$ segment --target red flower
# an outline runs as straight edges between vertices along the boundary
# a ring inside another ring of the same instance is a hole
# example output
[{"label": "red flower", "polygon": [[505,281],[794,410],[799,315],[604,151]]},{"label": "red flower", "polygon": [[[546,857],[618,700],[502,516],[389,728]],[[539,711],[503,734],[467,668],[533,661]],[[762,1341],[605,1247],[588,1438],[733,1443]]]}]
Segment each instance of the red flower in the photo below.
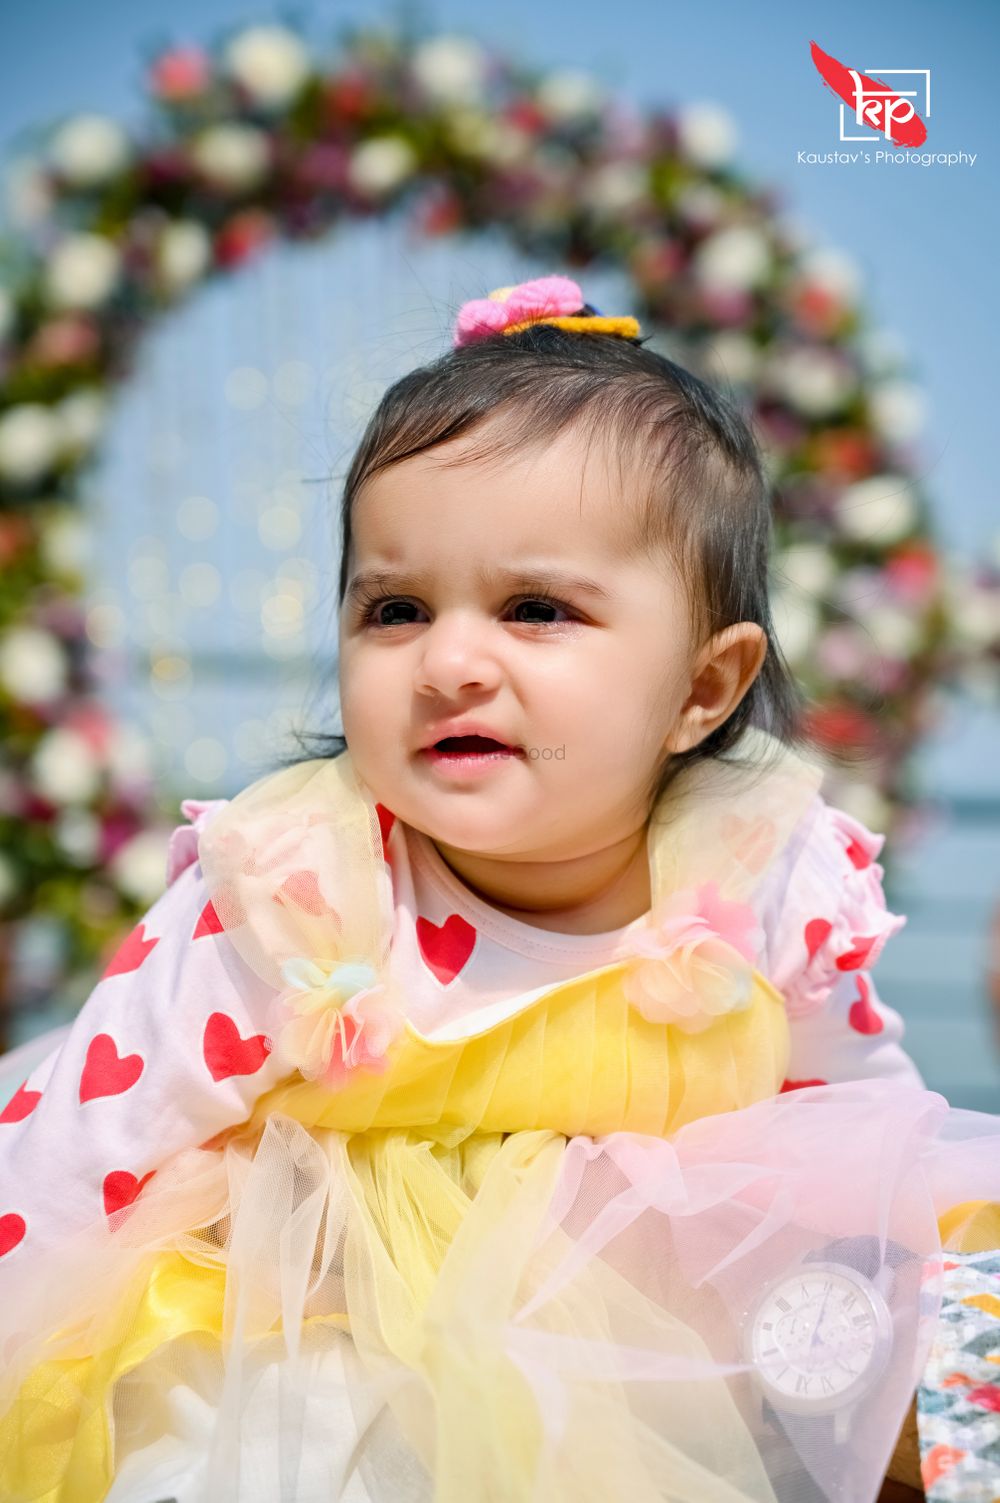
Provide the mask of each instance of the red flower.
[{"label": "red flower", "polygon": [[878,743],[878,728],[875,722],[861,710],[845,702],[834,702],[828,704],[815,706],[808,710],[804,718],[807,731],[817,739],[822,745],[833,748],[845,746],[872,746]]},{"label": "red flower", "polygon": [[204,92],[210,77],[210,64],[207,55],[196,47],[181,47],[163,54],[150,68],[148,76],[149,88],[160,98],[169,101],[183,101],[199,95]]},{"label": "red flower", "polygon": [[276,231],[274,221],[270,215],[259,209],[249,209],[236,214],[221,228],[216,237],[214,246],[215,258],[220,265],[229,267],[241,264],[273,239]]}]

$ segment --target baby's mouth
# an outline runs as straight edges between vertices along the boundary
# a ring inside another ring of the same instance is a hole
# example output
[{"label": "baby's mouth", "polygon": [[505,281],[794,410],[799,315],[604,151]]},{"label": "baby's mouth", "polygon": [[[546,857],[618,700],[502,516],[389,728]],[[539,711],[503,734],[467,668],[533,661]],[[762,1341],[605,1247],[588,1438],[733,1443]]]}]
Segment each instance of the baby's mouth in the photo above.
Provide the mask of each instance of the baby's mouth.
[{"label": "baby's mouth", "polygon": [[512,747],[488,737],[476,735],[466,735],[444,738],[424,750],[433,757],[450,759],[507,756],[517,756],[522,754],[520,748]]}]

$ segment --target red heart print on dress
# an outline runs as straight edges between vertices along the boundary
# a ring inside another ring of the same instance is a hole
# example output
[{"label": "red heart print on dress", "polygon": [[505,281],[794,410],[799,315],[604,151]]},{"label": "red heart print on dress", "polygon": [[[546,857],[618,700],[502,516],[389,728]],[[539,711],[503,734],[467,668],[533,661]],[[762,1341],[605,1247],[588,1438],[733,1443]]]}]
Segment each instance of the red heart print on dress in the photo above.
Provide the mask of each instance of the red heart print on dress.
[{"label": "red heart print on dress", "polygon": [[852,1029],[866,1035],[873,1035],[882,1032],[884,1025],[883,1021],[871,1004],[869,983],[865,976],[859,975],[857,979],[859,991],[859,999],[852,1004],[849,1014],[849,1022]]},{"label": "red heart print on dress", "polygon": [[211,901],[209,901],[201,913],[192,938],[195,940],[206,935],[211,935],[223,932],[223,926]]},{"label": "red heart print on dress", "polygon": [[856,869],[863,870],[872,864],[873,859],[866,849],[855,837],[851,841],[846,850],[846,854]]},{"label": "red heart print on dress", "polygon": [[0,1123],[14,1123],[24,1120],[36,1107],[42,1093],[26,1090],[26,1081],[8,1102],[0,1116]]},{"label": "red heart print on dress", "polygon": [[780,1088],[779,1094],[790,1091],[815,1086],[824,1086],[829,1083],[825,1080],[817,1078],[818,1079],[794,1080],[784,1080]]},{"label": "red heart print on dress", "polygon": [[79,1087],[79,1097],[81,1104],[93,1098],[122,1094],[133,1086],[143,1072],[144,1064],[142,1056],[137,1053],[125,1056],[119,1056],[114,1040],[109,1034],[103,1033],[95,1036],[89,1045]]},{"label": "red heart print on dress", "polygon": [[[300,870],[290,874],[280,888],[273,896],[273,900],[282,906],[296,908],[313,916],[318,916],[335,912],[329,907],[320,890],[317,873],[311,870]],[[339,919],[339,915],[333,914]]]},{"label": "red heart print on dress", "polygon": [[105,1214],[109,1217],[117,1211],[133,1203],[143,1187],[156,1171],[149,1171],[141,1180],[127,1170],[111,1171],[105,1178],[103,1184],[103,1195]]},{"label": "red heart print on dress", "polygon": [[443,985],[449,984],[461,971],[471,955],[477,935],[477,930],[460,915],[452,913],[441,926],[421,916],[416,919],[416,931],[419,948],[428,967]]},{"label": "red heart print on dress", "polygon": [[819,949],[832,931],[832,924],[826,919],[819,918],[808,921],[803,932],[809,962],[813,959]]},{"label": "red heart print on dress", "polygon": [[273,1041],[265,1035],[259,1034],[243,1040],[233,1019],[224,1013],[216,1012],[207,1021],[203,1038],[203,1055],[207,1066],[215,1082],[235,1076],[253,1074],[262,1067],[271,1051]]},{"label": "red heart print on dress", "polygon": [[26,1223],[23,1217],[16,1213],[8,1213],[0,1216],[0,1259],[13,1250],[24,1238],[26,1231]]},{"label": "red heart print on dress", "polygon": [[860,969],[866,965],[872,950],[876,943],[878,936],[864,936],[852,935],[853,949],[837,957],[836,964],[838,970],[844,971]]},{"label": "red heart print on dress", "polygon": [[158,943],[158,938],[145,939],[144,923],[140,923],[131,933],[115,954],[101,977],[102,980],[117,975],[133,972],[139,968]]}]

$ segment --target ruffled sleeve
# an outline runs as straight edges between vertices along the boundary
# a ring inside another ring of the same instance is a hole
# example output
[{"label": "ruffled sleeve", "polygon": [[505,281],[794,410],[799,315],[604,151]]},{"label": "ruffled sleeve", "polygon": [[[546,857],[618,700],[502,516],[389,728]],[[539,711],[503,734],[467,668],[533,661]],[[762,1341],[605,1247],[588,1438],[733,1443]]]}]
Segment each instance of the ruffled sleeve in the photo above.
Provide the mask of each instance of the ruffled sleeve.
[{"label": "ruffled sleeve", "polygon": [[871,973],[889,939],[906,925],[906,916],[889,911],[883,888],[884,869],[878,860],[886,838],[817,795],[791,851],[791,863],[782,874],[767,920],[769,977],[785,998],[792,1041],[792,1054],[786,1086],[885,1075],[923,1084],[915,1065],[900,1046],[905,1027],[900,1015],[880,1000]]},{"label": "ruffled sleeve", "polygon": [[169,888],[180,874],[197,860],[199,834],[218,810],[229,802],[225,799],[206,800],[186,799],[181,802],[180,809],[187,822],[176,827],[169,838],[166,867],[166,883]]}]

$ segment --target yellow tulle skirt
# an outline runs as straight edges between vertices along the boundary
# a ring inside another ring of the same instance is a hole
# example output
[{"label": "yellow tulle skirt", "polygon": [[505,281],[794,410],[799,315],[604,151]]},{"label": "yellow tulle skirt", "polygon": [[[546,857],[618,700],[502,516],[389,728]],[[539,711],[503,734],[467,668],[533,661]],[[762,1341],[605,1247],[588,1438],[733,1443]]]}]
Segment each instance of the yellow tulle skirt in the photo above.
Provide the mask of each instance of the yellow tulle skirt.
[{"label": "yellow tulle skirt", "polygon": [[[996,1204],[965,1193],[986,1190],[1000,1202],[1000,1119],[952,1110],[936,1093],[871,1081],[799,1091],[685,1125],[671,1140],[634,1132],[572,1137],[542,1129],[496,1132],[391,1128],[352,1133],[306,1125],[277,1111],[214,1146],[182,1153],[159,1173],[109,1240],[78,1238],[53,1256],[42,1287],[27,1284],[17,1326],[37,1336],[7,1343],[0,1428],[0,1495],[5,1501],[190,1500],[537,1500],[737,1503],[875,1496],[932,1337],[936,1308],[921,1292],[943,1246],[1000,1245]],[[794,1443],[763,1414],[740,1340],[741,1324],[759,1289],[779,1272],[818,1256],[844,1261],[880,1283],[893,1315],[893,1353],[879,1385],[852,1419],[846,1445]]]}]

